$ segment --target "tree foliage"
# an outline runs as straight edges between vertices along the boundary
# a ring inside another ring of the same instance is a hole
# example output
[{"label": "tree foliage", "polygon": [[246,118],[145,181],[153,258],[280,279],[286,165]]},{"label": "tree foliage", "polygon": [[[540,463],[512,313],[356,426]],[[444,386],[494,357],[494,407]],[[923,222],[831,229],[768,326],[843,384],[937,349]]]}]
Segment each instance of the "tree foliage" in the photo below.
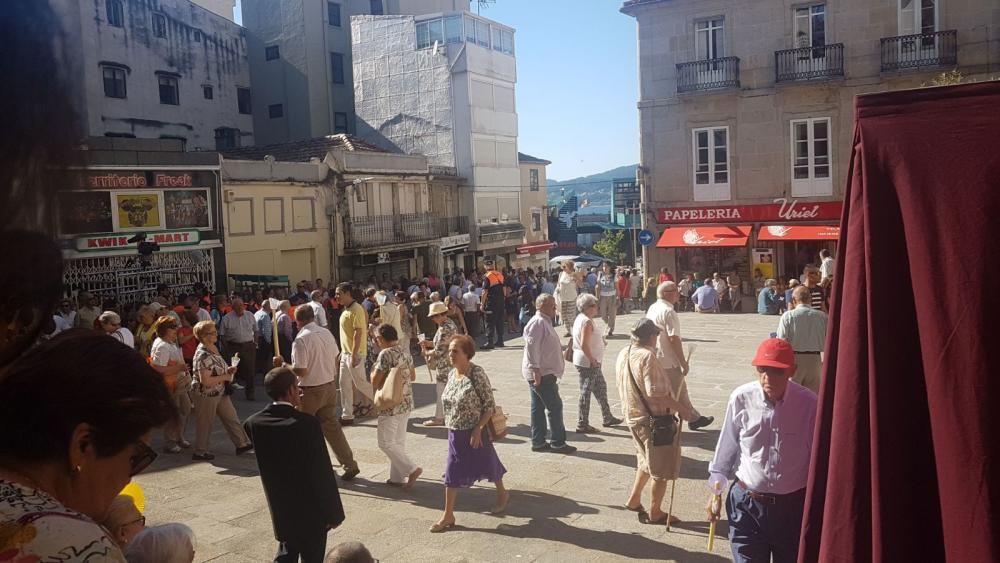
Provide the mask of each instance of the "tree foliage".
[{"label": "tree foliage", "polygon": [[593,251],[601,256],[620,263],[624,260],[625,256],[623,249],[624,235],[626,231],[620,230],[606,232],[602,238],[593,244]]}]

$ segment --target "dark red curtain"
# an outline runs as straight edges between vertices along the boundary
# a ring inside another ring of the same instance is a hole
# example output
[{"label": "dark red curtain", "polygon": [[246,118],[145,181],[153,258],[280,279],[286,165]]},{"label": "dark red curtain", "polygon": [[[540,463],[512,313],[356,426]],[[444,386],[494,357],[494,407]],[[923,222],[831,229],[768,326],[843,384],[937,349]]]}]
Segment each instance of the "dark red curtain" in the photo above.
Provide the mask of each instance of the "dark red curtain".
[{"label": "dark red curtain", "polygon": [[800,562],[1000,562],[1000,280],[1000,82],[866,95],[857,99],[855,136],[846,194],[823,383],[799,558]]}]

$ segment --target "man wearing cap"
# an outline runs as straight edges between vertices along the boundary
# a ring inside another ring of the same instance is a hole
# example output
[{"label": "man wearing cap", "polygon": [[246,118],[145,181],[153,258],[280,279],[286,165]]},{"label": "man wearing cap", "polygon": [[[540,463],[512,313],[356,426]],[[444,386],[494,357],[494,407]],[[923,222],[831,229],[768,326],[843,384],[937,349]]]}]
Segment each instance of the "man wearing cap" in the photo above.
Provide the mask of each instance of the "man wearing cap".
[{"label": "man wearing cap", "polygon": [[714,422],[714,417],[707,417],[700,414],[691,403],[685,379],[690,368],[683,352],[679,318],[674,308],[680,296],[676,283],[672,281],[665,281],[657,286],[658,300],[649,307],[646,318],[654,322],[660,331],[657,342],[657,359],[661,367],[667,375],[680,403],[686,407],[682,414],[688,423],[688,429],[697,430]]},{"label": "man wearing cap", "polygon": [[496,269],[494,261],[484,261],[486,272],[483,282],[482,309],[485,315],[487,327],[487,342],[483,349],[501,348],[505,346],[504,341],[505,302],[504,287],[504,275]]},{"label": "man wearing cap", "polygon": [[822,361],[821,354],[824,350],[827,331],[828,314],[810,306],[811,292],[807,286],[799,286],[792,292],[793,300],[789,310],[782,314],[777,329],[777,337],[789,342],[794,350],[797,368],[793,380],[818,394],[822,371]]},{"label": "man wearing cap", "polygon": [[[757,381],[741,385],[731,394],[714,456],[709,466],[709,489],[720,495],[732,479],[726,502],[730,539],[734,562],[741,563],[773,561],[779,563],[796,561],[818,399],[814,393],[791,380],[796,370],[796,357],[791,345],[785,340],[773,338],[764,341],[759,347],[752,364],[756,369]],[[719,520],[722,508],[710,502],[707,510],[710,521]]]}]

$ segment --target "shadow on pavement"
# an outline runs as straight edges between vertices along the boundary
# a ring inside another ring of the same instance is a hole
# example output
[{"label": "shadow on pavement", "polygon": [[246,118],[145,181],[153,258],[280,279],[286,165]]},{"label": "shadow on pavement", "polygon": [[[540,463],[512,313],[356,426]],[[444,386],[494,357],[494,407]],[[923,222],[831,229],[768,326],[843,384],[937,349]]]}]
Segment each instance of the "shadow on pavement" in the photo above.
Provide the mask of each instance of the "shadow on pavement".
[{"label": "shadow on pavement", "polygon": [[[695,553],[651,539],[637,533],[626,533],[607,530],[599,532],[588,529],[576,528],[559,520],[549,518],[533,517],[529,523],[517,526],[502,523],[494,530],[479,528],[463,528],[514,538],[534,538],[569,544],[587,550],[604,552],[617,557],[624,557],[632,559],[674,560],[688,562],[722,562],[730,560],[717,554]],[[665,535],[664,539],[669,539],[669,535]]]},{"label": "shadow on pavement", "polygon": [[[718,441],[720,430],[703,430],[693,431],[685,429],[681,436],[681,441],[682,447],[691,447],[714,452]],[[714,424],[721,424],[718,419]]]}]

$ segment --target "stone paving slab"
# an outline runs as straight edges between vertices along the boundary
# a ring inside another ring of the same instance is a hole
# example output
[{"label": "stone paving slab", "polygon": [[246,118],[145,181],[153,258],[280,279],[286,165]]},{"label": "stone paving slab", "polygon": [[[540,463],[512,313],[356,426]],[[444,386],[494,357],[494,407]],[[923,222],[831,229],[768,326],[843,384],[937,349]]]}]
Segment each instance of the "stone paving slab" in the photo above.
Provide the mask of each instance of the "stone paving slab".
[{"label": "stone paving slab", "polygon": [[[602,433],[584,436],[572,432],[577,418],[578,382],[575,369],[569,366],[560,386],[569,441],[580,450],[571,456],[530,452],[529,391],[520,374],[521,339],[511,339],[506,349],[480,352],[474,360],[486,369],[496,390],[497,401],[510,416],[511,435],[495,447],[509,472],[504,479],[513,496],[507,515],[499,517],[486,514],[494,502],[494,489],[489,483],[459,492],[457,507],[458,528],[440,535],[426,531],[441,515],[444,494],[442,480],[447,444],[446,430],[418,426],[433,414],[434,386],[419,370],[408,440],[409,453],[425,469],[421,482],[410,492],[384,486],[389,464],[376,445],[375,420],[364,421],[345,430],[363,472],[353,483],[340,483],[347,517],[345,524],[330,534],[328,546],[350,540],[362,540],[380,561],[426,562],[669,561],[718,562],[730,560],[725,523],[720,523],[713,553],[706,552],[707,528],[703,508],[709,497],[705,482],[728,395],[737,386],[755,377],[749,362],[757,345],[777,326],[777,318],[754,315],[706,315],[680,314],[685,346],[696,345],[688,384],[694,405],[704,414],[716,417],[717,422],[700,432],[682,432],[683,460],[680,480],[676,483],[674,513],[684,521],[669,532],[662,526],[641,525],[633,513],[622,510],[634,478],[635,452],[626,427],[600,429],[600,407],[592,400],[590,420]],[[270,561],[276,548],[270,519],[253,455],[236,457],[220,424],[215,424],[211,447],[217,458],[211,462],[192,462],[189,455],[162,455],[138,480],[144,489],[149,523],[180,521],[192,526],[198,538],[197,560],[217,563]],[[617,334],[609,341],[604,363],[613,413],[621,409],[613,371],[614,360],[629,341]],[[235,403],[242,418],[262,409],[265,403],[239,400]],[[641,316],[637,313],[618,318],[617,327],[622,333]],[[193,420],[188,428],[188,438],[193,437]]]}]

